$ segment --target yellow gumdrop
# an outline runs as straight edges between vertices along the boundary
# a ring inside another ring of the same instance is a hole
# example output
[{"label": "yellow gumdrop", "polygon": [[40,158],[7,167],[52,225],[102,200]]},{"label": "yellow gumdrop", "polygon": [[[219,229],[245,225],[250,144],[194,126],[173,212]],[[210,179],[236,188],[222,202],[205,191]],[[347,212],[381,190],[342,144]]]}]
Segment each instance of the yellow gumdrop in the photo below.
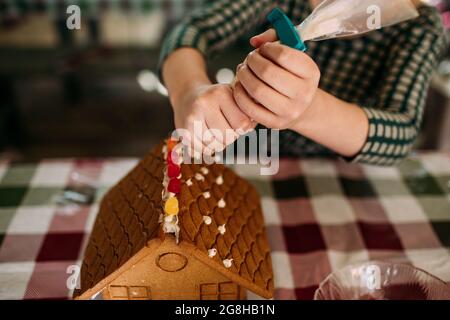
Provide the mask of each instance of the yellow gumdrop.
[{"label": "yellow gumdrop", "polygon": [[174,215],[178,214],[179,210],[178,201],[176,197],[171,197],[166,201],[164,209],[165,209],[166,214],[170,215]]}]

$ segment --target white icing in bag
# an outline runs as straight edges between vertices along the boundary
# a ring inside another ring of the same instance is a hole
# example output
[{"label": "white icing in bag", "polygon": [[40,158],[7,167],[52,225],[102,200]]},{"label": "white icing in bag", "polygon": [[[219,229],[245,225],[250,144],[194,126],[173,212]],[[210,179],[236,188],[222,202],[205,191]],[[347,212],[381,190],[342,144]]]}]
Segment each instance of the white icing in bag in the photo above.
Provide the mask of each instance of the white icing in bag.
[{"label": "white icing in bag", "polygon": [[314,40],[322,40],[361,34],[392,25],[417,17],[418,13],[415,7],[410,0],[360,0],[356,1],[350,0],[325,0],[319,4],[308,18],[296,27],[303,41]]}]

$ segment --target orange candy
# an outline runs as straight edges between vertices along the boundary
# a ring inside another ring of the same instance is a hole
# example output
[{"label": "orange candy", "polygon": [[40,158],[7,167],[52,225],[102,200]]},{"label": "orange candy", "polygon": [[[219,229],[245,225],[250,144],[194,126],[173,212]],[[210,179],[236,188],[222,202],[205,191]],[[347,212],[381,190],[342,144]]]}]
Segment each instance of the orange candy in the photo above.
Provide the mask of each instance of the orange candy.
[{"label": "orange candy", "polygon": [[175,148],[175,147],[178,143],[178,141],[173,139],[169,139],[167,142],[167,148],[169,152]]}]

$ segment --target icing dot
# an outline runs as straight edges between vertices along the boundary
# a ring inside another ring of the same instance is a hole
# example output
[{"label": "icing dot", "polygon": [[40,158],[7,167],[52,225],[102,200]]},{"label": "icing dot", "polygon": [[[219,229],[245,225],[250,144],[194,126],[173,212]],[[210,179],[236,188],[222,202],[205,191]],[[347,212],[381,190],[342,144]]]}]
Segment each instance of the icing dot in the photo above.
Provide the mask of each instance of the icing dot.
[{"label": "icing dot", "polygon": [[226,231],[226,228],[224,223],[223,225],[219,226],[218,229],[219,233],[223,235]]},{"label": "icing dot", "polygon": [[223,182],[223,178],[222,175],[219,175],[216,179],[216,184],[221,185],[222,185],[224,181]]},{"label": "icing dot", "polygon": [[225,259],[223,260],[223,264],[226,268],[230,268],[232,265],[232,263],[233,259]]},{"label": "icing dot", "polygon": [[196,173],[195,175],[195,179],[200,181],[204,181],[205,179],[203,175],[199,173]]},{"label": "icing dot", "polygon": [[205,167],[201,167],[201,169],[200,169],[203,174],[206,175],[209,173],[209,169]]},{"label": "icing dot", "polygon": [[186,180],[187,187],[188,186],[192,186],[192,184],[193,184],[191,179],[190,179]]},{"label": "icing dot", "polygon": [[179,211],[178,202],[177,198],[173,197],[167,200],[164,207],[165,211],[168,215],[174,215],[178,214]]},{"label": "icing dot", "polygon": [[211,217],[207,216],[203,216],[203,220],[206,225],[209,225],[213,222],[212,221]]},{"label": "icing dot", "polygon": [[173,178],[175,179],[171,179],[168,185],[168,191],[173,193],[177,194],[179,193],[181,188],[181,184],[179,179]]},{"label": "icing dot", "polygon": [[209,249],[208,252],[208,256],[212,258],[213,257],[217,254],[217,251],[214,247],[213,249]]},{"label": "icing dot", "polygon": [[220,208],[224,208],[226,205],[226,203],[224,199],[223,198],[219,200],[218,203],[218,207]]},{"label": "icing dot", "polygon": [[210,198],[211,194],[210,196],[210,192],[206,191],[203,193],[204,198],[206,199]]}]

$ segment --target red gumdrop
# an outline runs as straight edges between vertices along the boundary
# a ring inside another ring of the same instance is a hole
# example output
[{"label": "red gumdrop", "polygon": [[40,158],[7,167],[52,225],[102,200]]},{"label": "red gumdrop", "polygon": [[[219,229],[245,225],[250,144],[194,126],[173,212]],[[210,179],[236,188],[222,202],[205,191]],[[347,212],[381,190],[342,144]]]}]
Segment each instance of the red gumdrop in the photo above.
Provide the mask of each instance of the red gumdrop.
[{"label": "red gumdrop", "polygon": [[170,180],[168,186],[168,191],[172,193],[178,194],[180,191],[181,187],[181,183],[179,179],[174,178]]},{"label": "red gumdrop", "polygon": [[180,167],[177,165],[173,163],[169,163],[168,166],[168,174],[169,178],[175,178],[179,176],[180,172]]},{"label": "red gumdrop", "polygon": [[167,160],[168,164],[173,164],[177,165],[178,161],[179,161],[179,157],[178,153],[177,153],[173,151],[169,152],[168,151]]}]

